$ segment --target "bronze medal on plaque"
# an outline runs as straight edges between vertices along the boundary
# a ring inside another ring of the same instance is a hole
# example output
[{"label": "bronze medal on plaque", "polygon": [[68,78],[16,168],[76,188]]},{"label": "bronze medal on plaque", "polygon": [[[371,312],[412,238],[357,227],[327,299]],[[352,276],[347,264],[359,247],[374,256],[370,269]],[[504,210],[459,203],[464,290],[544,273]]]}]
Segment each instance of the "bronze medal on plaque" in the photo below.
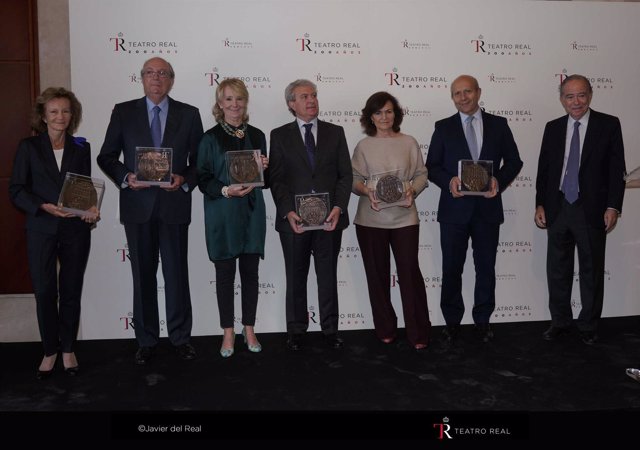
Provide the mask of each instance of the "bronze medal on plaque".
[{"label": "bronze medal on plaque", "polygon": [[325,221],[329,213],[329,193],[311,193],[313,194],[299,195],[295,195],[296,212],[301,219],[301,227],[308,230],[321,229],[325,229]]},{"label": "bronze medal on plaque", "polygon": [[237,154],[230,158],[229,167],[231,179],[237,183],[249,183],[255,181],[259,174],[259,168],[253,154],[243,155],[237,155]]},{"label": "bronze medal on plaque", "polygon": [[137,182],[149,185],[166,186],[171,184],[172,161],[172,156],[173,152],[171,148],[136,147],[135,160],[135,171]]},{"label": "bronze medal on plaque", "polygon": [[391,175],[385,175],[377,181],[375,191],[376,189],[376,195],[378,199],[386,203],[391,203],[399,201],[402,198],[404,190],[403,183],[397,176]]},{"label": "bronze medal on plaque", "polygon": [[461,160],[459,163],[459,177],[461,181],[461,190],[464,194],[471,195],[482,195],[491,189],[491,182],[493,163],[492,161],[480,160],[476,161],[470,160]]},{"label": "bronze medal on plaque", "polygon": [[81,217],[98,215],[104,193],[105,185],[104,180],[68,172],[65,176],[63,186],[58,199],[58,205],[63,211],[68,212]]}]

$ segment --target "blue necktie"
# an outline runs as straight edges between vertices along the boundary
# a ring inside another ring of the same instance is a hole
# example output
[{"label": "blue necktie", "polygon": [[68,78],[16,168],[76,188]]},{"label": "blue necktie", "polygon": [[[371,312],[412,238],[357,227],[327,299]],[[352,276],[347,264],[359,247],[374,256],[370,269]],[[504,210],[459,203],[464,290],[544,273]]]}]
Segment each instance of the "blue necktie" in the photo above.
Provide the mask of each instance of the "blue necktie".
[{"label": "blue necktie", "polygon": [[305,129],[305,145],[309,160],[310,164],[312,170],[314,170],[315,162],[315,140],[313,135],[311,131],[312,125],[314,124],[310,123],[302,125]]},{"label": "blue necktie", "polygon": [[159,114],[162,109],[156,105],[153,109],[153,116],[151,124],[151,134],[154,146],[155,147],[161,147],[162,141],[161,123]]},{"label": "blue necktie", "polygon": [[580,141],[579,130],[580,122],[576,121],[574,124],[574,129],[570,145],[570,149],[566,167],[565,175],[563,180],[562,189],[566,200],[571,204],[575,202],[578,198],[579,192],[579,181],[578,177],[579,173],[580,151]]},{"label": "blue necktie", "polygon": [[467,125],[465,131],[465,135],[471,155],[474,161],[477,161],[479,157],[478,146],[475,131],[472,122],[475,116],[468,116],[465,120]]}]

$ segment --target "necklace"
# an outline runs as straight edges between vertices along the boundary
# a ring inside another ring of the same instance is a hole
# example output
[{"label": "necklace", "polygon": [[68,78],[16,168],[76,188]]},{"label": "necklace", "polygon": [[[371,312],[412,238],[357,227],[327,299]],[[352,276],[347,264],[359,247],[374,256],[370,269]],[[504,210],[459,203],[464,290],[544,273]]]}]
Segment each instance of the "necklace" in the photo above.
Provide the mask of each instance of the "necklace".
[{"label": "necklace", "polygon": [[232,130],[231,126],[224,121],[220,121],[222,122],[219,122],[221,126],[226,133],[231,136],[234,136],[240,139],[244,138],[246,129],[247,129],[247,123],[243,123],[241,128],[233,129]]}]

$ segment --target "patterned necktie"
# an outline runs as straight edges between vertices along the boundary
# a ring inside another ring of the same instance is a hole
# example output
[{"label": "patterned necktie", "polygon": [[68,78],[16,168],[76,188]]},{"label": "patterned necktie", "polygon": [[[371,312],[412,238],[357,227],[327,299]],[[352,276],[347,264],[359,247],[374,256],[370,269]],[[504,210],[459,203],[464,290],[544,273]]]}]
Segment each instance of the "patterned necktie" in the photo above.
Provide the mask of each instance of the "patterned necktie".
[{"label": "patterned necktie", "polygon": [[311,131],[312,125],[314,124],[310,123],[302,125],[305,129],[305,145],[309,160],[310,164],[312,170],[314,170],[315,162],[315,140],[313,135]]},{"label": "patterned necktie", "polygon": [[154,146],[155,147],[161,147],[162,141],[161,123],[159,114],[162,109],[156,105],[153,109],[153,116],[151,124],[151,134]]},{"label": "patterned necktie", "polygon": [[580,122],[576,121],[574,124],[574,129],[570,145],[570,149],[566,167],[566,170],[562,185],[562,190],[567,201],[572,204],[578,199],[579,193],[579,180],[578,180],[580,156],[580,139],[579,130]]},{"label": "patterned necktie", "polygon": [[468,116],[465,120],[467,125],[465,131],[465,135],[471,155],[474,161],[477,161],[479,157],[478,146],[475,131],[472,122],[475,116]]}]

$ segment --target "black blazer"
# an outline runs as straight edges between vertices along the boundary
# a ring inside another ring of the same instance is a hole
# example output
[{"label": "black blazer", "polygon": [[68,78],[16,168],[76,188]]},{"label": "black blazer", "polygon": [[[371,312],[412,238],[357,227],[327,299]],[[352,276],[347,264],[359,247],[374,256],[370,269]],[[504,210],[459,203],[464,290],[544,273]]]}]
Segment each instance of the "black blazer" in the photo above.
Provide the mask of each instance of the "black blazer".
[{"label": "black blazer", "polygon": [[[610,115],[591,110],[582,150],[579,174],[579,198],[583,203],[583,207],[590,225],[597,228],[604,228],[604,214],[607,208],[613,208],[621,212],[623,201],[625,185],[623,177],[625,172],[624,149],[620,122],[618,118]],[[559,211],[563,197],[560,187],[566,141],[568,114],[546,124],[542,141],[536,181],[536,206],[544,206],[547,224],[553,223]]]},{"label": "black blazer", "polygon": [[35,136],[23,139],[19,144],[15,159],[9,187],[10,196],[14,204],[27,214],[26,229],[48,234],[56,234],[61,220],[65,220],[69,225],[83,229],[92,226],[77,218],[58,218],[40,209],[40,205],[46,203],[57,204],[67,171],[91,177],[91,155],[90,144],[82,139],[75,138],[68,134],[65,138],[65,144],[60,171],[58,168],[48,134],[46,132]]},{"label": "black blazer", "polygon": [[451,178],[458,175],[458,160],[472,158],[464,133],[459,113],[436,122],[429,149],[426,163],[429,179],[441,188],[441,192],[438,210],[438,222],[461,224],[469,223],[476,207],[488,223],[502,223],[504,219],[501,195],[517,176],[523,164],[511,131],[505,118],[482,111],[483,141],[479,159],[493,161],[494,175],[499,185],[499,194],[490,199],[479,196],[466,196],[459,198],[454,198],[449,191],[449,185]]},{"label": "black blazer", "polygon": [[352,171],[349,152],[343,128],[339,126],[318,120],[315,169],[311,170],[302,136],[296,121],[284,125],[271,131],[270,140],[270,174],[271,190],[277,210],[275,225],[276,231],[293,233],[286,217],[287,213],[295,210],[295,195],[316,192],[329,192],[331,207],[337,206],[343,211],[336,227],[340,230],[348,227],[349,221],[347,209],[352,185]]},{"label": "black blazer", "polygon": [[[197,185],[196,163],[198,146],[203,133],[203,127],[198,109],[190,105],[169,98],[169,108],[162,146],[173,148],[172,172],[183,176],[188,187],[188,193],[181,189],[170,192],[156,187],[135,191],[121,186],[128,172],[134,172],[135,146],[153,147],[145,97],[115,105],[102,147],[97,160],[99,166],[113,181],[120,190],[120,215],[122,223],[144,223],[149,220],[156,204],[160,214],[167,223],[174,224],[189,223],[191,219],[191,192]],[[120,161],[120,153],[124,153],[124,162]]]}]

